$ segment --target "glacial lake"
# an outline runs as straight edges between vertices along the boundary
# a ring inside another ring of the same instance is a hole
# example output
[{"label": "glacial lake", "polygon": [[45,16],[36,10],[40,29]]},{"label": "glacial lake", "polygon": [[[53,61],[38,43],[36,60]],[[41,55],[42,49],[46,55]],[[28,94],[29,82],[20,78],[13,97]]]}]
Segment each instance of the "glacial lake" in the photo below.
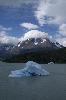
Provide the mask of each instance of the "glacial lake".
[{"label": "glacial lake", "polygon": [[21,63],[6,63],[0,62],[0,100],[66,100],[66,65],[64,64],[41,64],[41,66],[49,72],[50,72],[50,75],[48,76],[38,76],[28,77],[16,78],[12,78],[8,77],[8,76],[12,70],[21,69],[25,67],[25,64]]}]

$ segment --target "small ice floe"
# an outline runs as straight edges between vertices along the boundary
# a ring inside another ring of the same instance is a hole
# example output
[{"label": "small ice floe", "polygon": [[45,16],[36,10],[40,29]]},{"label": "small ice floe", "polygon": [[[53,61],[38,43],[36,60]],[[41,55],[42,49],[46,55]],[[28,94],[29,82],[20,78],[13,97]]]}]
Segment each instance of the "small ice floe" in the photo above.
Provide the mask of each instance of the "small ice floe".
[{"label": "small ice floe", "polygon": [[50,62],[47,64],[54,64],[54,62]]},{"label": "small ice floe", "polygon": [[26,64],[26,67],[23,69],[13,71],[12,70],[10,75],[9,73],[9,77],[20,77],[27,76],[25,77],[31,76],[35,76],[39,75],[37,76],[49,75],[49,72],[42,68],[40,64],[37,63],[32,61],[28,61]]}]

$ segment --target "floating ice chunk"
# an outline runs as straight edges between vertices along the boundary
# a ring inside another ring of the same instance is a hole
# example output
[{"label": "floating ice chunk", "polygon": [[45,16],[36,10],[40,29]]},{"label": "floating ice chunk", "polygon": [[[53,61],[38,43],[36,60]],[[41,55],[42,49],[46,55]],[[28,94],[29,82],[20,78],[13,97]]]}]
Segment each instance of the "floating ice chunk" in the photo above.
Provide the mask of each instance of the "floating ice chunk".
[{"label": "floating ice chunk", "polygon": [[47,64],[54,64],[54,62],[50,62]]},{"label": "floating ice chunk", "polygon": [[23,47],[22,46],[22,48],[23,48]]},{"label": "floating ice chunk", "polygon": [[11,75],[10,73],[9,77],[19,77],[28,76],[26,77],[31,76],[35,76],[39,75],[40,76],[45,75],[49,75],[49,71],[48,73],[45,69],[41,68],[41,65],[32,61],[28,61],[26,64],[26,67],[23,69],[19,70],[11,71]]}]

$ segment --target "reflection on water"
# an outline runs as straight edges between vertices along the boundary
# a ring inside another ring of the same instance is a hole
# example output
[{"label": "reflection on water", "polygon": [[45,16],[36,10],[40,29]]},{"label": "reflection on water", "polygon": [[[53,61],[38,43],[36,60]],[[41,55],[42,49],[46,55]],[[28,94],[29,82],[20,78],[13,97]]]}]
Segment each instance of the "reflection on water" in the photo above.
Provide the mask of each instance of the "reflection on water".
[{"label": "reflection on water", "polygon": [[[0,100],[66,100],[66,88],[65,84],[66,80],[65,82],[66,76],[66,65],[45,65],[45,67],[44,68],[50,72],[50,76],[38,76],[23,78],[9,78],[8,76],[11,71],[12,70],[24,68],[25,64],[15,64],[11,63],[13,64],[0,63]],[[42,67],[44,66],[43,64]]]}]

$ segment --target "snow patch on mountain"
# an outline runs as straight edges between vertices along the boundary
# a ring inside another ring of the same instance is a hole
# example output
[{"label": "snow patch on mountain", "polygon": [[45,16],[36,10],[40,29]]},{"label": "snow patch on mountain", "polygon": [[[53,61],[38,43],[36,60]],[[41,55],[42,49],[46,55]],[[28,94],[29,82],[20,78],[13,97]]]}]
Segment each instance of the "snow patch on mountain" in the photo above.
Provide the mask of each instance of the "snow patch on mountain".
[{"label": "snow patch on mountain", "polygon": [[18,44],[18,46],[19,48],[21,44]]},{"label": "snow patch on mountain", "polygon": [[46,39],[42,39],[44,40],[40,43],[42,43],[46,42]]},{"label": "snow patch on mountain", "polygon": [[63,47],[57,42],[54,44],[59,48]]},{"label": "snow patch on mountain", "polygon": [[35,45],[38,45],[38,42],[34,42]]}]

